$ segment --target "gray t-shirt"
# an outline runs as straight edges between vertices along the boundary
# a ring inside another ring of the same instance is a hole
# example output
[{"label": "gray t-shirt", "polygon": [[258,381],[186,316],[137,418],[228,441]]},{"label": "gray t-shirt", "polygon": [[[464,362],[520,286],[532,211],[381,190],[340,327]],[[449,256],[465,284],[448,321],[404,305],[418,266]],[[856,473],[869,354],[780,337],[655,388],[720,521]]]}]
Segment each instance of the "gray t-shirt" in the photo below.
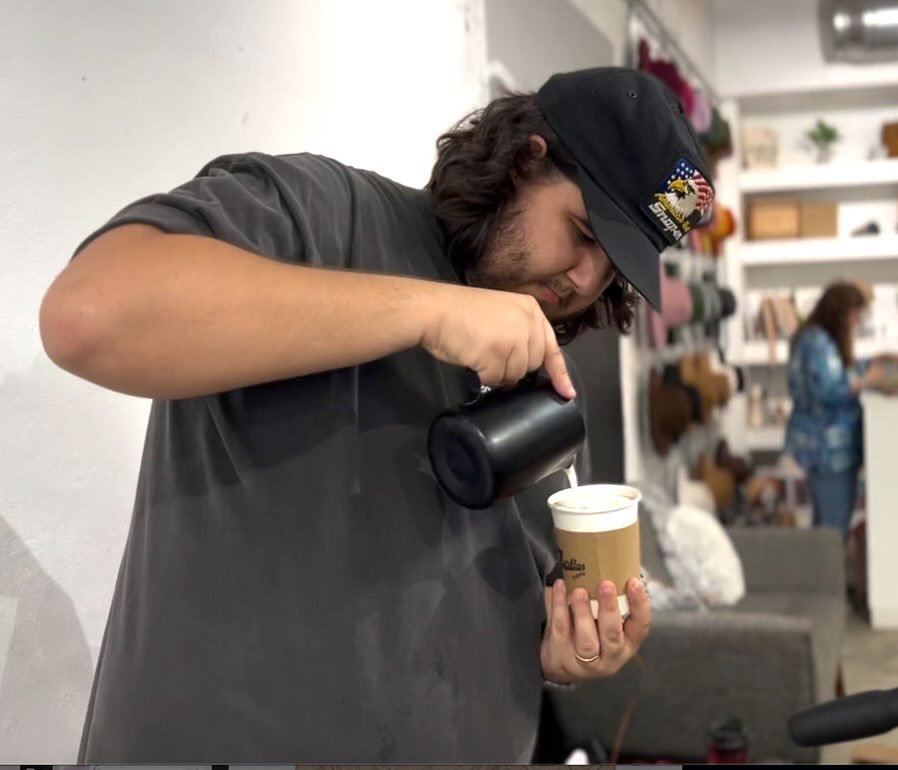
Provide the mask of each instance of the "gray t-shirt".
[{"label": "gray t-shirt", "polygon": [[[81,763],[282,762],[381,763],[529,763],[535,739],[541,691],[539,648],[544,612],[543,587],[556,559],[545,495],[562,485],[559,474],[529,492],[527,506],[510,500],[483,512],[460,508],[441,491],[430,469],[426,447],[427,428],[437,412],[467,400],[476,384],[471,374],[414,348],[368,364],[190,399],[153,402],[130,530],[101,650],[79,758]],[[89,239],[119,224],[144,222],[170,232],[208,235],[276,260],[457,282],[426,193],[318,156],[250,154],[218,157],[177,190],[141,199],[121,212]]]}]

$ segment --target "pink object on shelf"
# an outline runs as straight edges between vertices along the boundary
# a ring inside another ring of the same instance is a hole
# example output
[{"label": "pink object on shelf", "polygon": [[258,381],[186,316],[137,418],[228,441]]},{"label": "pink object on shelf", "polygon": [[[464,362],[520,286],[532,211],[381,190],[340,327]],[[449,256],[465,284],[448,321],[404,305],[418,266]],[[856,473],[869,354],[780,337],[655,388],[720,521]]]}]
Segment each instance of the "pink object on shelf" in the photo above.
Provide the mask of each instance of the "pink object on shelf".
[{"label": "pink object on shelf", "polygon": [[661,276],[661,291],[662,313],[650,309],[649,320],[651,345],[656,348],[665,346],[669,329],[684,325],[689,322],[693,311],[692,297],[687,284],[681,280],[668,276],[662,262],[660,266]]}]

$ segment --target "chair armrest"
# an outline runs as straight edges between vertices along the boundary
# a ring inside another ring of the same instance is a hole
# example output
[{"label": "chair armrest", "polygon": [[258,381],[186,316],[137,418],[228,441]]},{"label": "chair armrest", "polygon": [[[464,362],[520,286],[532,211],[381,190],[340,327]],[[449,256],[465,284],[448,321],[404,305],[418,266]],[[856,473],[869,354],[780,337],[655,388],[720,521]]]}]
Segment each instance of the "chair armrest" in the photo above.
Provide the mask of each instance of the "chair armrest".
[{"label": "chair armrest", "polygon": [[765,528],[729,527],[727,531],[742,561],[747,591],[803,591],[823,593],[844,597],[846,582],[844,545],[838,532],[828,528],[801,530],[770,527]]},{"label": "chair armrest", "polygon": [[621,746],[622,754],[690,761],[705,761],[710,722],[731,716],[739,717],[750,732],[753,759],[776,757],[797,762],[816,762],[820,751],[794,746],[787,733],[787,720],[793,713],[816,702],[811,624],[803,618],[726,611],[709,613],[689,612],[657,612],[651,632],[640,653],[646,675],[635,660],[612,678],[579,684],[568,690],[552,689],[549,694],[567,743],[582,747],[595,737],[611,752],[622,716],[635,698],[635,707]]}]

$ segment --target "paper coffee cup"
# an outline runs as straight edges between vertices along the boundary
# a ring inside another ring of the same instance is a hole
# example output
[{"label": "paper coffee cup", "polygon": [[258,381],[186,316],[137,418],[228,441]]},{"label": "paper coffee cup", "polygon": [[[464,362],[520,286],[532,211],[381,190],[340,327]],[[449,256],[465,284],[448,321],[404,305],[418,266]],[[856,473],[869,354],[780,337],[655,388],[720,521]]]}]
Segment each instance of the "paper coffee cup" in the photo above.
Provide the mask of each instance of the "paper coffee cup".
[{"label": "paper coffee cup", "polygon": [[622,617],[628,615],[630,610],[625,587],[630,579],[641,575],[638,506],[642,494],[632,486],[597,484],[564,489],[550,496],[547,501],[552,513],[564,580],[569,593],[578,587],[585,588],[589,594],[593,616],[598,617],[598,604],[596,590],[600,581],[609,580],[615,584],[618,592],[617,601]]}]

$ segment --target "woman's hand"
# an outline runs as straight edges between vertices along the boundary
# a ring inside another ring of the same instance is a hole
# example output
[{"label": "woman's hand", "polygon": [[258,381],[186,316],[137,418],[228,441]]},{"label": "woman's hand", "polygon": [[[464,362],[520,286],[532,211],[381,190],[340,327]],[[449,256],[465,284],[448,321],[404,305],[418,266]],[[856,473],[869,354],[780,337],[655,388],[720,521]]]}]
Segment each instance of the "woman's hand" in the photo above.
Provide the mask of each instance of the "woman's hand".
[{"label": "woman's hand", "polygon": [[570,607],[564,581],[560,579],[547,592],[548,618],[540,652],[543,676],[546,680],[561,684],[610,676],[618,671],[632,658],[647,635],[650,627],[651,611],[647,594],[640,580],[633,577],[626,588],[631,613],[623,623],[617,602],[617,593],[613,583],[604,580],[598,587],[599,605],[598,620],[593,618],[587,592],[580,587],[571,593]]},{"label": "woman's hand", "polygon": [[872,361],[862,378],[862,387],[867,388],[875,388],[879,387],[886,381],[888,373],[882,361],[877,358]]}]

